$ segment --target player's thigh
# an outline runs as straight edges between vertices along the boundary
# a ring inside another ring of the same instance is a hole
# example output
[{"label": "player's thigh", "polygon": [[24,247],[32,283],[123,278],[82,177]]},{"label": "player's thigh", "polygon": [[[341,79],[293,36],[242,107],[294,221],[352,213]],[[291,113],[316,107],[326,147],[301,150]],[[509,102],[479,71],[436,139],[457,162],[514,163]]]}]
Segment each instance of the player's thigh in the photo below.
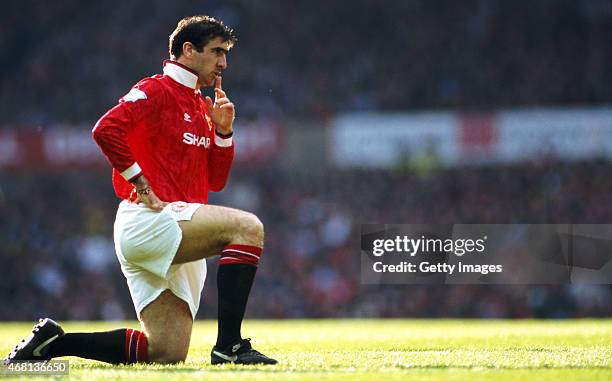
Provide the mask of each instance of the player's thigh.
[{"label": "player's thigh", "polygon": [[191,313],[187,303],[176,296],[169,290],[165,290],[158,298],[143,309],[140,314],[140,319],[144,330],[147,335],[149,359],[154,362],[169,363],[174,363],[185,360],[188,352],[193,322]]},{"label": "player's thigh", "polygon": [[236,209],[213,205],[202,205],[193,215],[191,220],[178,222],[182,232],[182,240],[172,264],[183,263],[220,254],[223,247],[231,243],[253,245],[263,247],[263,226],[261,222],[254,214]]}]

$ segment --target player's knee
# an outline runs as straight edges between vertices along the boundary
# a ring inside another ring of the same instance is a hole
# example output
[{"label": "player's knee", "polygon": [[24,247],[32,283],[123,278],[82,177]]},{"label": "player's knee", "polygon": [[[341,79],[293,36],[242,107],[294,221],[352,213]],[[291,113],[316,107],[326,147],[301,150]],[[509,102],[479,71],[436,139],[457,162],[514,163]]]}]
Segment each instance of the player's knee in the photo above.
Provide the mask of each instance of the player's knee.
[{"label": "player's knee", "polygon": [[240,221],[240,229],[239,234],[248,242],[253,245],[262,247],[264,240],[264,226],[260,219],[255,215],[251,213],[245,212]]},{"label": "player's knee", "polygon": [[162,357],[160,363],[165,364],[175,364],[186,361],[186,354],[174,353],[171,354],[167,354],[166,356]]},{"label": "player's knee", "polygon": [[182,348],[170,348],[162,346],[157,347],[149,348],[149,360],[152,362],[162,364],[174,364],[185,361],[187,354],[187,350]]}]

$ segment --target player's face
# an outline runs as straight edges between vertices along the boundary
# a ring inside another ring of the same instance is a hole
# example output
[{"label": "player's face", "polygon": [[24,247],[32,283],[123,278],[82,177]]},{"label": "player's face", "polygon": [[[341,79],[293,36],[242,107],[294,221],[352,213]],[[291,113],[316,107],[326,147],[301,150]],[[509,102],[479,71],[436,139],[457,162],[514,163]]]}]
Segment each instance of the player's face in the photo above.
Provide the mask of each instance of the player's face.
[{"label": "player's face", "polygon": [[215,81],[216,77],[221,75],[222,71],[227,68],[227,55],[231,47],[230,43],[227,41],[223,41],[220,37],[216,37],[203,47],[202,52],[193,51],[194,53],[192,63],[192,68],[199,74],[199,82],[201,86],[213,86]]}]

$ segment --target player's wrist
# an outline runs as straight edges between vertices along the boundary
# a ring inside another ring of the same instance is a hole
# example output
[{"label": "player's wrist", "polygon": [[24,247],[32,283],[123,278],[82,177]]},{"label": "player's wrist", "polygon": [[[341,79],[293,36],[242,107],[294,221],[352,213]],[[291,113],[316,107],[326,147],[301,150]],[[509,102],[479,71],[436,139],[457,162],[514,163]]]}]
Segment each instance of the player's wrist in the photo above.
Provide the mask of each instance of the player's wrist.
[{"label": "player's wrist", "polygon": [[147,185],[143,188],[138,188],[136,189],[136,193],[140,195],[145,195],[147,196],[151,194],[152,192],[152,188],[151,190],[150,186]]},{"label": "player's wrist", "polygon": [[225,133],[215,130],[215,136],[214,140],[217,147],[223,147],[221,148],[230,147],[233,145],[233,131],[231,130],[227,133],[223,134]]},{"label": "player's wrist", "polygon": [[233,136],[233,130],[230,129],[229,131],[220,131],[216,129],[215,130],[215,134],[221,138],[225,139],[229,138]]},{"label": "player's wrist", "polygon": [[143,177],[143,173],[141,172],[132,178],[128,180],[131,183],[135,185],[138,183],[139,179],[141,179]]},{"label": "player's wrist", "polygon": [[140,174],[137,178],[130,182],[134,185],[137,192],[145,189],[150,188],[148,182],[146,178],[143,174]]}]

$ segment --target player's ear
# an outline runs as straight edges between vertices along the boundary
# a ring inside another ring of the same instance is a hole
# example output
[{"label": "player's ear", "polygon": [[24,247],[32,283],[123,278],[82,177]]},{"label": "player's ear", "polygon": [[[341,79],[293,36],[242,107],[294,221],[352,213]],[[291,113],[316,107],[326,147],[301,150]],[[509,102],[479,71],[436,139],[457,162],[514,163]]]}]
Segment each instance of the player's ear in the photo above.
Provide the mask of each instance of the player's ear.
[{"label": "player's ear", "polygon": [[190,42],[184,42],[182,46],[182,51],[184,56],[191,58],[195,49],[194,45]]}]

